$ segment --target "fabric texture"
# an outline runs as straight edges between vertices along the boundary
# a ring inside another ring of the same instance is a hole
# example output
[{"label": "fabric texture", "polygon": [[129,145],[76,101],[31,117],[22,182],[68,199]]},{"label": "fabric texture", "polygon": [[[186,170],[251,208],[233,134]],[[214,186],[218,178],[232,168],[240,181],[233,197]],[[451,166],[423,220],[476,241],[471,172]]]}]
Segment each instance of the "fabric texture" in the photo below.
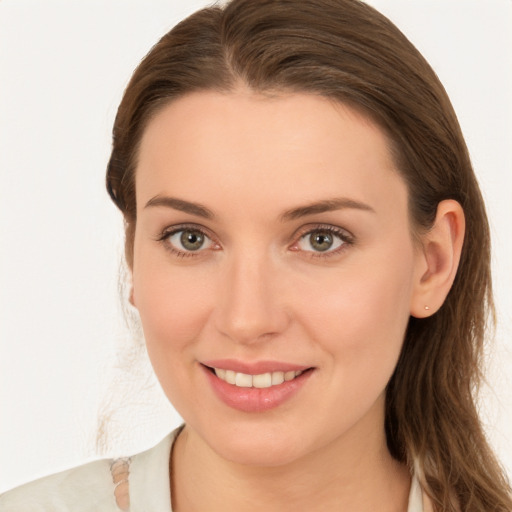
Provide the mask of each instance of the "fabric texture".
[{"label": "fabric texture", "polygon": [[[122,505],[124,492],[129,492],[129,512],[172,512],[170,487],[169,460],[173,444],[182,426],[168,435],[154,447],[122,461],[129,461],[128,473],[120,479],[115,476],[116,459],[105,459],[91,462],[23,485],[5,493],[0,496],[0,512],[119,512],[124,509],[119,507],[117,501]],[[433,512],[430,504],[422,491],[417,478],[413,477],[409,499],[408,512]]]}]

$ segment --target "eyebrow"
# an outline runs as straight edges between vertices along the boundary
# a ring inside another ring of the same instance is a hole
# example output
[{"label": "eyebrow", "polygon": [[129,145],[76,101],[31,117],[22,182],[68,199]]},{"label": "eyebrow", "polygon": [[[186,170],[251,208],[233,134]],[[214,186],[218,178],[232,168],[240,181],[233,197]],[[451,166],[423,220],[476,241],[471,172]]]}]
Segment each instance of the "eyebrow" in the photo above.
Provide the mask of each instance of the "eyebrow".
[{"label": "eyebrow", "polygon": [[281,221],[288,221],[295,220],[302,217],[315,214],[344,209],[353,209],[371,212],[375,213],[375,210],[370,206],[364,203],[347,198],[334,198],[332,199],[319,201],[303,206],[291,209],[283,213],[281,216]]},{"label": "eyebrow", "polygon": [[165,196],[155,196],[147,202],[144,208],[153,207],[166,207],[208,219],[212,219],[214,216],[213,212],[201,204],[191,202],[176,198]]},{"label": "eyebrow", "polygon": [[[347,198],[333,198],[335,199],[324,200],[291,209],[283,213],[280,218],[284,222],[298,219],[305,216],[343,209],[353,209],[372,212],[376,211],[370,206],[364,203]],[[152,207],[166,207],[208,219],[214,218],[213,212],[201,204],[166,196],[155,196],[146,203],[145,208]]]}]

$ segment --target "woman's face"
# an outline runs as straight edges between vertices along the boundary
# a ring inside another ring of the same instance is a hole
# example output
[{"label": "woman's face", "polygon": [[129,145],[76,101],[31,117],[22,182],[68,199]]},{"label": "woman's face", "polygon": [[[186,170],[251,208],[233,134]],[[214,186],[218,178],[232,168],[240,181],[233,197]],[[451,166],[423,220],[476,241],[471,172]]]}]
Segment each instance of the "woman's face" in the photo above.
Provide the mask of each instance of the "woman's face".
[{"label": "woman's face", "polygon": [[282,464],[341,443],[351,447],[384,440],[384,390],[397,363],[414,295],[414,284],[422,270],[422,255],[413,242],[408,217],[406,186],[394,167],[383,132],[353,110],[317,96],[296,93],[272,97],[241,91],[227,94],[204,92],[191,94],[163,108],[149,124],[142,139],[136,177],[137,221],[134,246],[133,301],[140,313],[150,358],[165,393],[194,433],[221,457],[246,464]]}]

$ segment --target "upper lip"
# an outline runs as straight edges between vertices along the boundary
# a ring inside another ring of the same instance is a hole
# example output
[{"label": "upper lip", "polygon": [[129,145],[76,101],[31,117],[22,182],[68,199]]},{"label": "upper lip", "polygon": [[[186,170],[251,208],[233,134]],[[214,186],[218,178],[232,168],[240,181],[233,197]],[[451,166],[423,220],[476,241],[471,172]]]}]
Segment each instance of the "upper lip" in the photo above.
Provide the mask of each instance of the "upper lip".
[{"label": "upper lip", "polygon": [[201,361],[202,364],[211,368],[215,368],[229,370],[250,375],[257,375],[265,373],[296,371],[303,371],[312,367],[303,365],[277,361],[266,360],[251,362],[242,361],[233,359],[218,359],[216,360],[211,360]]}]

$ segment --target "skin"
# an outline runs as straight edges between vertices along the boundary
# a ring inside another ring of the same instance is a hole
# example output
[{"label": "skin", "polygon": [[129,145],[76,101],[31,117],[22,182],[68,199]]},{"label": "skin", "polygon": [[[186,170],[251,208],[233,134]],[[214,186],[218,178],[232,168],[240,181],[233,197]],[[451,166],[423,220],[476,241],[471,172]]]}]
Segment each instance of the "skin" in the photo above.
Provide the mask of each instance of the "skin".
[{"label": "skin", "polygon": [[[205,510],[354,510],[406,511],[410,480],[409,471],[392,459],[386,447],[384,428],[385,388],[397,362],[409,316],[427,316],[440,307],[454,278],[463,235],[463,216],[458,204],[448,200],[440,205],[435,226],[419,245],[413,236],[407,208],[408,191],[391,158],[386,138],[379,128],[353,110],[317,96],[302,94],[262,96],[243,88],[231,93],[204,92],[188,95],[163,108],[149,123],[142,139],[136,176],[137,224],[135,233],[132,301],[140,313],[150,359],[165,393],[187,423],[173,451],[173,511]],[[212,391],[199,362],[223,357],[247,361],[275,360],[313,367],[310,377],[297,394],[277,408],[257,413],[240,412],[221,402]],[[185,251],[178,236],[164,235],[183,226],[204,231],[208,237],[201,250]],[[328,227],[335,229],[333,250],[319,251],[311,245],[310,232]],[[282,218],[287,211],[337,198],[345,200],[332,211],[298,213]],[[157,201],[166,196],[204,206],[212,214],[210,218]]]}]

